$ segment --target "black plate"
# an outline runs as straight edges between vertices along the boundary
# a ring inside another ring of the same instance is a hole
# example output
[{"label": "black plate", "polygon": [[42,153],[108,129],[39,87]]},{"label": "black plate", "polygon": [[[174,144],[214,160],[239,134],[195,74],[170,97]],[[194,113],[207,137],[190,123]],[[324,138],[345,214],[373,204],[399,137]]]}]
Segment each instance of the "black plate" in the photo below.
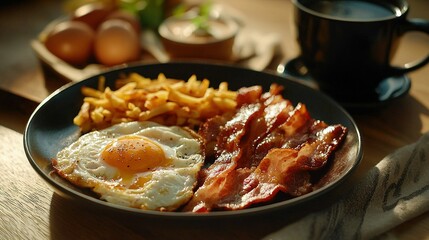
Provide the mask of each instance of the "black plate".
[{"label": "black plate", "polygon": [[[63,196],[105,208],[118,211],[123,213],[147,217],[200,219],[248,215],[253,215],[292,207],[318,197],[337,186],[357,167],[362,158],[361,137],[354,121],[346,111],[330,98],[320,92],[301,84],[297,81],[272,74],[244,69],[230,66],[193,63],[169,63],[165,64],[152,64],[116,69],[89,78],[80,82],[67,85],[55,92],[40,104],[30,118],[24,134],[24,145],[26,154],[32,166],[41,177],[54,187],[57,193]],[[113,82],[117,79],[119,74],[135,72],[147,77],[156,78],[159,73],[163,73],[168,77],[180,79],[188,79],[193,73],[200,79],[205,78],[209,79],[212,85],[217,88],[220,82],[227,81],[231,89],[237,89],[244,86],[262,85],[266,91],[270,84],[275,82],[285,86],[284,96],[295,103],[301,102],[305,103],[314,118],[323,120],[330,124],[342,124],[348,128],[348,134],[343,146],[337,152],[328,172],[320,182],[320,188],[303,196],[270,204],[237,211],[224,211],[205,214],[147,211],[119,206],[97,199],[88,191],[73,186],[66,181],[51,173],[52,169],[51,160],[56,157],[58,151],[75,141],[80,135],[78,127],[73,124],[72,120],[79,110],[83,101],[81,90],[82,86],[96,87],[100,75],[105,76],[107,85],[113,86]]]}]

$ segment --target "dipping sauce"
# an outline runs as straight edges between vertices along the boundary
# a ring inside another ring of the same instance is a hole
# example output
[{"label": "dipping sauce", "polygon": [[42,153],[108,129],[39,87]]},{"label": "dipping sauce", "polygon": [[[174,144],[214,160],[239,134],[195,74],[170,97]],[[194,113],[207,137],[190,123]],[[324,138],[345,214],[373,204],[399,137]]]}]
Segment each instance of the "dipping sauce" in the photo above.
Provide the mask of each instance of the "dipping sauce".
[{"label": "dipping sauce", "polygon": [[228,38],[234,35],[236,31],[232,26],[227,24],[227,22],[216,20],[208,20],[209,27],[208,31],[203,30],[199,30],[192,22],[186,19],[180,19],[173,21],[169,21],[166,25],[166,30],[170,32],[166,34],[171,34],[171,39],[178,41],[193,43],[197,44],[210,42]]},{"label": "dipping sauce", "polygon": [[223,59],[231,59],[232,51],[235,37],[238,31],[238,25],[233,20],[218,18],[220,19],[210,19],[206,22],[208,26],[207,30],[198,28],[192,21],[192,18],[185,18],[171,17],[164,21],[159,28],[159,32],[164,46],[171,57],[176,58],[200,58]]}]

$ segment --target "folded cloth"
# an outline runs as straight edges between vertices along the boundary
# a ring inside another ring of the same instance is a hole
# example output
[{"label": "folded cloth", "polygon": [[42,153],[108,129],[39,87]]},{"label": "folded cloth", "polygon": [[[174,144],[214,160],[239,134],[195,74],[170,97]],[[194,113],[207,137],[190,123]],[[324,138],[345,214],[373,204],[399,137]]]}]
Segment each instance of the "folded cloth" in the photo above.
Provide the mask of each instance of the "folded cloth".
[{"label": "folded cloth", "polygon": [[429,210],[429,133],[427,133],[415,143],[401,148],[387,156],[368,172],[342,199],[325,209],[305,216],[297,221],[265,237],[264,239],[368,239],[378,236],[406,221],[411,219]]}]

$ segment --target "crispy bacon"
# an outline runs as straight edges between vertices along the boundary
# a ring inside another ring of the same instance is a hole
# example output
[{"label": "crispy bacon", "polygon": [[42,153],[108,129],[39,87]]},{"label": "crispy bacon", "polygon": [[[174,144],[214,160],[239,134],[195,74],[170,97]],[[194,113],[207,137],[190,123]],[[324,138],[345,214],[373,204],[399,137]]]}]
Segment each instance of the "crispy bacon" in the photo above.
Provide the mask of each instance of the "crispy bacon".
[{"label": "crispy bacon", "polygon": [[228,174],[236,168],[244,149],[240,147],[241,138],[245,135],[247,127],[251,121],[257,114],[260,108],[260,104],[248,104],[240,108],[234,118],[227,122],[218,135],[216,149],[216,160],[208,169],[204,171],[204,182],[194,194],[194,196],[184,209],[186,211],[206,211],[217,202],[219,198],[225,197],[231,193],[231,189],[233,185],[228,186]]},{"label": "crispy bacon", "polygon": [[236,210],[248,207],[253,204],[271,200],[280,191],[293,196],[299,196],[312,191],[311,171],[315,171],[325,166],[331,154],[341,142],[346,133],[346,128],[340,125],[330,126],[323,122],[311,118],[304,104],[299,104],[294,108],[291,103],[280,95],[283,87],[273,84],[268,92],[263,94],[261,88],[256,87],[240,89],[237,99],[239,107],[235,115],[229,119],[216,119],[208,121],[207,125],[202,127],[200,134],[212,143],[217,135],[212,153],[215,158],[214,163],[205,170],[199,187],[190,202],[185,206],[184,211],[205,212],[220,209]]},{"label": "crispy bacon", "polygon": [[204,122],[200,128],[199,129],[198,133],[205,141],[205,153],[206,157],[209,157],[214,156],[214,151],[217,141],[217,137],[219,134],[222,126],[226,124],[226,122],[231,118],[227,116],[216,116],[212,118],[211,118]]},{"label": "crispy bacon", "polygon": [[[230,196],[227,201],[220,201],[216,203],[215,208],[230,209],[240,209],[248,207],[252,204],[269,201],[280,191],[287,193],[291,196],[300,196],[312,191],[311,175],[310,172],[318,169],[326,164],[328,157],[336,146],[338,137],[344,133],[344,128],[338,124],[334,126],[330,126],[318,132],[317,137],[314,141],[305,143],[299,150],[287,148],[273,148],[268,153],[254,170],[247,177],[242,180],[235,182],[235,189],[239,189],[239,191],[231,192]],[[236,173],[237,177],[242,174]]]}]

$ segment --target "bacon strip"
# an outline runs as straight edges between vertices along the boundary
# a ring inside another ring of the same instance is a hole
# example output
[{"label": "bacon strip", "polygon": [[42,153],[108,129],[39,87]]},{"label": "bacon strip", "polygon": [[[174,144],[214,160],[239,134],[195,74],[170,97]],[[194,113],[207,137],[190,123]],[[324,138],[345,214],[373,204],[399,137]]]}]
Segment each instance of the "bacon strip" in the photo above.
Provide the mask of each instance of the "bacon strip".
[{"label": "bacon strip", "polygon": [[[232,191],[228,201],[219,201],[213,208],[234,210],[245,208],[253,204],[269,201],[280,191],[287,193],[291,196],[300,196],[312,191],[311,175],[310,172],[318,169],[326,164],[329,156],[336,147],[338,138],[342,138],[345,129],[339,125],[334,126],[330,126],[318,132],[317,137],[314,142],[307,142],[300,150],[285,148],[274,148],[265,156],[256,169],[243,179],[237,178],[234,183],[239,191]],[[236,177],[242,175],[241,173],[235,173]]]},{"label": "bacon strip", "polygon": [[[218,137],[214,151],[215,161],[210,167],[206,169],[200,186],[189,203],[184,207],[184,211],[205,212],[220,209],[235,210],[245,208],[253,204],[271,200],[280,190],[292,196],[299,196],[312,190],[311,176],[310,171],[316,171],[325,165],[329,157],[339,144],[346,134],[346,128],[340,125],[330,126],[323,122],[311,118],[305,106],[299,103],[294,109],[291,103],[280,95],[282,88],[277,85],[272,85],[268,93],[263,94],[260,88],[249,88],[241,90],[237,98],[240,107],[237,112],[220,130],[216,131]],[[204,134],[213,138],[213,134],[209,135],[209,129],[213,129],[213,126],[205,127]]]}]

